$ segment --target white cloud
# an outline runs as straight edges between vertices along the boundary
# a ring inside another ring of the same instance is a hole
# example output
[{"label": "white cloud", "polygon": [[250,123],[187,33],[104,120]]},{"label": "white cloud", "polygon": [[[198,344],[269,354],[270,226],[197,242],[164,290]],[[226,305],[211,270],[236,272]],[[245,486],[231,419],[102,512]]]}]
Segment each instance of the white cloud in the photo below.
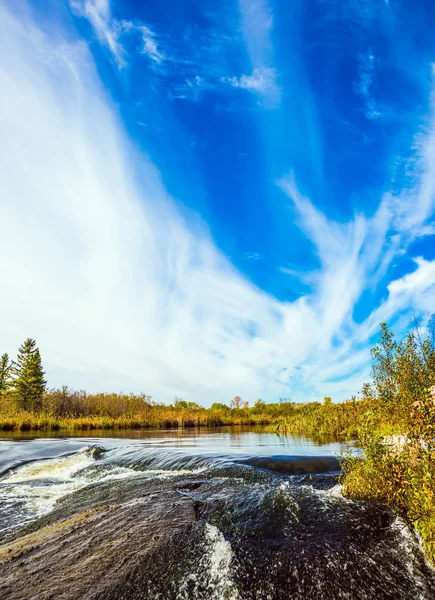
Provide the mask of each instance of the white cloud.
[{"label": "white cloud", "polygon": [[273,58],[273,49],[270,36],[273,28],[273,12],[271,6],[267,0],[239,0],[239,9],[242,19],[242,29],[244,37],[253,68],[259,68],[266,65],[271,65]]},{"label": "white cloud", "polygon": [[405,190],[395,199],[395,220],[397,228],[409,232],[410,236],[417,237],[423,234],[430,224],[426,221],[432,217],[435,206],[435,92],[435,66],[433,66],[432,77],[432,87],[433,91],[431,102],[432,116],[427,130],[416,135],[414,146],[415,155],[414,160],[416,164],[414,176],[417,181],[410,190]]},{"label": "white cloud", "polygon": [[251,75],[242,74],[240,77],[226,77],[222,78],[222,82],[237,88],[243,89],[256,94],[271,107],[275,107],[280,102],[281,94],[281,89],[277,82],[277,74],[276,69],[264,67],[254,69]]},{"label": "white cloud", "polygon": [[[354,308],[363,291],[371,285],[375,286],[381,280],[394,257],[399,253],[403,253],[414,238],[406,219],[399,222],[404,228],[400,230],[396,221],[398,209],[402,206],[399,199],[386,195],[376,213],[369,219],[358,214],[352,223],[341,224],[328,220],[298,189],[292,175],[278,183],[293,202],[299,218],[299,224],[316,248],[321,266],[317,274],[310,274],[313,281],[317,281],[316,291],[311,300],[312,307],[323,336],[320,348],[308,357],[298,375],[302,387],[344,394],[355,393],[359,386],[369,376],[367,341],[376,332],[381,321],[389,321],[413,307],[417,314],[435,310],[435,261],[430,262],[420,258],[415,259],[417,270],[391,282],[387,287],[388,297],[359,326],[352,320]],[[415,231],[423,232],[427,213],[422,210],[419,221],[413,220]],[[427,177],[431,181],[430,168],[419,184],[425,191],[428,186]],[[343,382],[327,382],[328,379],[341,377],[347,373]],[[426,140],[427,148],[432,146],[432,134]],[[298,274],[284,268],[283,272],[294,276]],[[353,385],[353,393],[349,384]]]},{"label": "white cloud", "polygon": [[[0,310],[1,350],[12,354],[25,337],[34,336],[40,345],[51,385],[67,384],[91,390],[142,390],[167,401],[177,394],[207,404],[239,394],[248,400],[292,395],[295,400],[317,399],[328,394],[339,400],[354,392],[365,375],[368,353],[365,343],[371,325],[368,320],[359,327],[352,320],[353,308],[368,280],[380,267],[388,242],[386,232],[395,212],[386,200],[372,220],[359,216],[346,225],[331,222],[287,179],[281,184],[293,201],[302,227],[317,249],[321,267],[312,282],[312,292],[292,303],[280,302],[260,290],[242,276],[218,250],[204,229],[191,228],[163,187],[158,172],[146,157],[137,155],[101,85],[86,44],[65,42],[58,31],[48,38],[32,24],[19,22],[0,4],[0,81],[3,92],[0,97],[0,205],[2,273],[0,280]],[[434,304],[433,263],[419,261],[417,272],[389,285],[389,298],[372,318],[403,308],[412,288],[418,291],[421,309]],[[426,198],[432,182],[430,168],[422,195]],[[429,211],[426,200],[421,200],[421,219]]]},{"label": "white cloud", "polygon": [[246,260],[252,260],[256,261],[261,260],[264,258],[264,255],[260,253],[256,252],[244,252],[243,254],[243,258]]},{"label": "white cloud", "polygon": [[239,10],[242,22],[242,30],[252,69],[252,74],[243,74],[239,77],[225,77],[223,81],[239,88],[255,93],[260,97],[262,105],[266,108],[275,108],[280,104],[282,91],[278,83],[279,75],[274,63],[273,46],[271,39],[271,34],[273,27],[273,14],[271,6],[266,0],[239,0]]},{"label": "white cloud", "polygon": [[124,20],[120,21],[112,18],[110,7],[110,0],[70,0],[70,4],[74,13],[88,19],[94,30],[100,43],[109,49],[118,67],[122,68],[126,66],[126,52],[120,40],[123,35],[130,34],[139,33],[142,41],[140,52],[145,55],[156,64],[160,64],[166,57],[159,49],[156,40],[156,35],[149,27],[140,22],[136,22]]},{"label": "white cloud", "polygon": [[88,19],[94,30],[100,43],[108,47],[119,69],[125,66],[124,50],[118,39],[120,31],[112,19],[109,0],[70,0],[70,4],[73,11],[77,14]]},{"label": "white cloud", "polygon": [[143,25],[139,25],[138,29],[142,35],[143,47],[142,52],[148,56],[149,58],[157,63],[160,63],[166,58],[158,48],[155,39],[155,35],[153,31],[148,27]]},{"label": "white cloud", "polygon": [[281,97],[281,90],[277,82],[277,74],[275,70],[265,68],[263,69],[255,69],[252,75],[243,74],[239,77],[227,77],[213,78],[211,73],[208,73],[204,76],[198,74],[188,77],[181,84],[173,86],[169,93],[170,98],[199,101],[205,91],[218,91],[222,84],[245,90],[256,95],[261,105],[267,108],[274,108],[279,104]]},{"label": "white cloud", "polygon": [[[280,327],[282,307],[248,283],[215,248],[206,233],[192,232],[167,195],[152,164],[131,149],[113,108],[107,102],[85,44],[59,44],[22,26],[2,8],[0,15],[0,45],[5,57],[1,69],[3,93],[0,102],[2,125],[0,179],[1,193],[0,218],[4,233],[0,240],[1,254],[8,257],[0,292],[2,343],[11,354],[25,336],[33,335],[40,343],[51,383],[59,384],[66,381],[77,387],[148,390],[165,399],[184,394],[207,403],[212,397],[231,397],[241,389],[253,398],[262,390],[272,389],[274,366],[264,355],[270,333]],[[252,340],[253,329],[261,333],[257,343]],[[40,60],[42,55],[56,57],[55,61]],[[75,75],[68,65],[74,65]]]},{"label": "white cloud", "polygon": [[370,53],[365,55],[361,55],[359,58],[360,67],[359,78],[354,85],[355,92],[363,98],[365,103],[364,109],[364,113],[367,119],[372,120],[376,120],[381,117],[381,113],[378,108],[376,101],[372,93],[373,79],[375,68],[375,56]]},{"label": "white cloud", "polygon": [[190,100],[195,102],[199,101],[203,92],[211,89],[215,89],[215,84],[209,82],[203,77],[199,75],[196,75],[186,79],[181,85],[174,85],[168,94],[169,99],[175,99]]},{"label": "white cloud", "polygon": [[411,308],[418,314],[430,313],[434,312],[435,290],[435,260],[429,261],[421,257],[414,258],[414,261],[417,266],[415,270],[396,280],[390,282],[387,287],[388,292],[388,296],[385,302],[376,310],[371,314],[364,325],[371,334],[375,332],[379,322],[384,321],[388,322],[404,311]]}]

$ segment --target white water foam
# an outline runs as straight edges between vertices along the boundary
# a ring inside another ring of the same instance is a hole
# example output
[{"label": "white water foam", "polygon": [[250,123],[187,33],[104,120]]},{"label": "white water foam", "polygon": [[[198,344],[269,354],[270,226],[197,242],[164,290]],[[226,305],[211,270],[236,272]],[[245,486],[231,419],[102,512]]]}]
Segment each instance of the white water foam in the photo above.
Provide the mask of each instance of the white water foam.
[{"label": "white water foam", "polygon": [[334,503],[353,504],[354,501],[342,495],[343,487],[341,484],[335,484],[333,487],[325,489],[317,489],[312,486],[308,485],[302,485],[300,489],[306,489],[308,493],[314,495],[322,501],[324,509],[329,509],[334,507]]},{"label": "white water foam", "polygon": [[84,448],[76,453],[64,457],[35,461],[22,466],[12,471],[0,481],[0,502],[4,518],[0,520],[0,533],[10,530],[46,514],[52,511],[58,500],[87,486],[99,482],[117,480],[146,475],[157,478],[167,478],[199,471],[183,470],[174,471],[161,469],[140,470],[113,464],[100,464],[94,457],[89,448]]},{"label": "white water foam", "polygon": [[[421,576],[419,569],[415,568],[416,557],[424,561],[426,565],[431,571],[435,571],[433,566],[426,557],[421,536],[416,530],[411,530],[403,520],[396,518],[391,526],[394,530],[399,532],[399,548],[406,558],[404,562],[410,576],[414,578],[416,583],[415,596],[415,600],[426,600],[424,589],[425,583]],[[417,547],[419,550],[418,554],[416,551]]]},{"label": "white water foam", "polygon": [[51,511],[58,499],[79,489],[88,483],[81,476],[73,477],[95,461],[86,451],[81,451],[73,455],[67,457],[34,462],[19,468],[0,482],[0,502],[11,504],[16,504],[21,516],[20,524]]},{"label": "white water foam", "polygon": [[232,563],[234,558],[230,543],[226,540],[221,531],[216,527],[206,522],[205,529],[205,551],[197,567],[197,572],[189,574],[184,580],[181,585],[177,596],[177,600],[189,600],[194,597],[210,600],[240,600],[240,596],[232,576],[233,572],[233,568]]},{"label": "white water foam", "polygon": [[[19,520],[15,519],[15,526],[21,525],[27,522],[50,512],[58,500],[90,484],[93,480],[86,475],[86,469],[95,463],[95,459],[85,449],[70,456],[34,462],[21,467],[3,479],[0,483],[0,503],[6,503],[12,509],[15,504],[14,512],[19,512]],[[139,474],[131,469],[117,468],[104,474],[99,480],[120,479]]]},{"label": "white water foam", "polygon": [[21,467],[11,473],[4,481],[11,483],[26,482],[44,479],[63,481],[67,481],[76,473],[94,463],[93,457],[87,452],[87,448],[72,455],[60,458],[50,459],[32,462]]}]

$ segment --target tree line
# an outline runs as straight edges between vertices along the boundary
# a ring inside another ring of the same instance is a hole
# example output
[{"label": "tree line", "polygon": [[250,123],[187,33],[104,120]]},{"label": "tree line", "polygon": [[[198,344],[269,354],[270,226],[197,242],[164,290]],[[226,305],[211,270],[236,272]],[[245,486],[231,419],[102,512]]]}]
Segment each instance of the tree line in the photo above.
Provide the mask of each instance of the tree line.
[{"label": "tree line", "polygon": [[16,360],[11,361],[9,355],[5,352],[0,359],[0,401],[7,397],[13,397],[19,408],[28,411],[36,412],[41,409],[43,397],[46,387],[45,373],[43,369],[40,352],[34,339],[28,338],[24,342],[19,348]]},{"label": "tree line", "polygon": [[[417,321],[405,340],[397,341],[385,323],[381,324],[379,341],[372,351],[372,381],[363,387],[358,402],[356,396],[346,402],[336,404],[327,396],[320,402],[297,404],[289,398],[280,398],[278,403],[266,403],[260,398],[251,406],[238,395],[228,404],[217,402],[207,409],[196,403],[176,397],[171,405],[161,403],[144,394],[104,393],[89,394],[83,390],[72,390],[66,386],[59,389],[47,390],[41,355],[34,339],[28,338],[19,348],[17,358],[12,362],[6,353],[0,358],[0,429],[67,427],[73,424],[62,420],[85,419],[80,426],[103,427],[190,426],[244,424],[271,424],[282,432],[299,435],[357,438],[369,411],[376,428],[384,433],[406,432],[419,422],[414,409],[428,410],[432,419],[432,405],[420,404],[426,397],[427,389],[435,384],[435,317],[431,317],[422,328]],[[430,425],[426,420],[423,426],[426,436]]]}]

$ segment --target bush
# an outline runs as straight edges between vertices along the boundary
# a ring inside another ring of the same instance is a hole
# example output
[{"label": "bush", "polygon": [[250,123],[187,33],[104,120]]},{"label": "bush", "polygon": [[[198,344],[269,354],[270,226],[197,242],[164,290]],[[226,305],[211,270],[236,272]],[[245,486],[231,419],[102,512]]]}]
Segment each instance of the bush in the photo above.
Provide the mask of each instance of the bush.
[{"label": "bush", "polygon": [[[420,533],[427,556],[435,563],[435,402],[434,393],[435,364],[434,317],[429,320],[426,332],[422,333],[419,323],[414,321],[414,329],[403,343],[397,343],[385,324],[381,325],[380,342],[372,352],[373,364],[373,381],[364,387],[372,396],[373,407],[377,420],[372,417],[367,419],[359,434],[359,438],[364,451],[364,457],[345,456],[342,461],[343,477],[343,494],[351,498],[370,501],[392,511]],[[401,435],[389,440],[380,437],[379,420],[393,424]]]}]

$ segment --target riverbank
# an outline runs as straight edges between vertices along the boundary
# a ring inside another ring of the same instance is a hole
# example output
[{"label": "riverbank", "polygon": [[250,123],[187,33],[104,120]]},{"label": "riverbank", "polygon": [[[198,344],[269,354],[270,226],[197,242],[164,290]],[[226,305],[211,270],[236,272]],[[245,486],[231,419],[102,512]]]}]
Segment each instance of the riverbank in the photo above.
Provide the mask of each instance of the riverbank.
[{"label": "riverbank", "polygon": [[420,437],[401,436],[400,443],[388,444],[373,428],[369,426],[360,432],[360,442],[364,450],[364,457],[347,455],[342,462],[343,475],[341,479],[344,496],[354,500],[363,500],[375,505],[383,510],[389,510],[420,535],[426,556],[435,567],[435,455],[433,443]]},{"label": "riverbank", "polygon": [[373,406],[370,401],[351,401],[340,404],[328,403],[297,404],[292,402],[266,404],[259,400],[254,406],[232,407],[222,404],[215,404],[208,408],[189,402],[179,400],[169,406],[153,402],[149,397],[115,394],[101,394],[91,395],[63,390],[56,390],[44,394],[41,409],[37,411],[22,410],[12,396],[0,408],[0,431],[57,431],[61,430],[78,431],[111,429],[115,430],[128,429],[161,428],[166,429],[177,428],[268,425],[274,431],[295,435],[316,436],[326,436],[351,439],[357,437],[359,429],[364,421],[364,414]]},{"label": "riverbank", "polygon": [[370,415],[380,435],[388,435],[400,433],[400,424],[393,415],[387,416],[377,409],[376,402],[371,399],[355,400],[336,404],[332,402],[299,404],[293,413],[278,419],[276,423],[277,430],[282,433],[301,436],[316,437],[328,436],[339,439],[358,439],[361,429],[365,425],[368,415]]}]

